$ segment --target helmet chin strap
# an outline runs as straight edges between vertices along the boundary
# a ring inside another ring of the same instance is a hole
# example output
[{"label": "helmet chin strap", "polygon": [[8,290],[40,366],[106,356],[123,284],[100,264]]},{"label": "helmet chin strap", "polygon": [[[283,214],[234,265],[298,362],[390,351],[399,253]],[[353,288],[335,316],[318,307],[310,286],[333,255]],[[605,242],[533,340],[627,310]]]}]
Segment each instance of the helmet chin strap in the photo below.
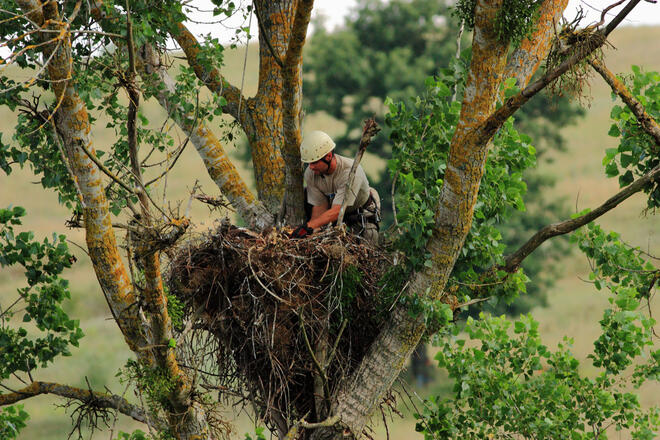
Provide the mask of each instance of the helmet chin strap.
[{"label": "helmet chin strap", "polygon": [[330,160],[326,159],[325,155],[319,160],[327,165],[326,173],[328,172],[331,166],[332,160],[334,157],[334,151],[335,150],[331,151],[332,156],[331,156]]}]

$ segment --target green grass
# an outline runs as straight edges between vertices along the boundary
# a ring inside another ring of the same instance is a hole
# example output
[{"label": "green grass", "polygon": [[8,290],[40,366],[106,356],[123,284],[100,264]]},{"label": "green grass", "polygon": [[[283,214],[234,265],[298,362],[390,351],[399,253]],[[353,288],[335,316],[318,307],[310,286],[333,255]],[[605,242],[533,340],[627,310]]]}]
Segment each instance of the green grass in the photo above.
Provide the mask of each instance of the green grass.
[{"label": "green grass", "polygon": [[[35,379],[59,381],[77,386],[86,386],[86,379],[97,389],[107,386],[115,393],[122,393],[125,387],[113,376],[130,355],[115,324],[111,319],[86,255],[72,244],[72,249],[79,261],[65,274],[72,284],[73,298],[67,306],[73,316],[80,319],[86,335],[72,357],[58,360],[54,366],[37,373]],[[592,100],[585,119],[577,126],[566,127],[562,132],[568,140],[568,152],[556,155],[553,162],[547,169],[559,177],[559,183],[551,197],[564,196],[579,210],[598,205],[618,190],[616,180],[605,178],[600,162],[606,148],[612,147],[615,139],[607,137],[611,99],[607,88],[599,77],[594,77],[591,83]],[[549,294],[549,307],[535,310],[534,314],[541,323],[541,331],[547,345],[552,346],[566,335],[575,337],[574,352],[583,359],[591,349],[601,311],[607,304],[604,294],[596,292],[590,284],[580,280],[587,278],[589,268],[584,258],[573,254],[562,261],[563,275]],[[0,175],[0,206],[21,205],[29,210],[24,225],[41,237],[55,232],[67,234],[72,242],[84,245],[84,236],[80,230],[67,230],[63,224],[69,214],[57,204],[57,196],[51,191],[43,191],[29,171],[16,170],[10,177]],[[660,70],[660,46],[654,43],[660,40],[660,27],[623,28],[614,32],[610,41],[617,50],[606,50],[606,61],[611,70],[618,72],[627,71],[632,63],[639,63],[649,70]],[[599,221],[606,229],[618,229],[626,240],[660,255],[660,240],[657,220],[639,216],[644,204],[642,195],[637,195]],[[71,428],[62,408],[57,408],[52,405],[62,401],[52,397],[42,396],[24,402],[33,419],[21,438],[27,440],[47,440],[64,439]],[[200,160],[190,145],[167,182],[168,199],[181,200],[185,209],[191,188],[197,178],[207,194],[216,195],[217,191],[210,179],[202,170]],[[4,305],[23,282],[20,271],[4,269],[0,272],[1,300]],[[240,85],[243,71],[242,66],[245,48],[225,52],[228,67],[225,75],[234,84]],[[323,129],[334,135],[341,131],[343,125],[324,114],[312,114],[305,119],[305,130]],[[251,45],[245,75],[245,91],[248,96],[255,93],[258,68],[257,48]],[[402,420],[394,419],[390,427],[390,437],[397,439],[422,439],[413,432],[414,422],[409,416]],[[211,227],[218,216],[199,203],[193,203],[192,214],[197,230]],[[0,108],[0,129],[6,142],[12,131],[14,116]],[[164,113],[155,102],[146,102],[141,109],[150,121],[159,121]],[[641,390],[642,402],[647,405],[658,403],[657,388],[646,387]],[[365,157],[367,172],[373,176],[377,167],[384,167],[385,158]],[[242,438],[242,432],[250,430],[250,422],[242,417],[236,421],[235,438]],[[95,145],[105,145],[111,134],[106,128],[93,133]],[[115,428],[129,431],[139,426],[121,416]],[[242,175],[251,185],[250,164],[239,166]],[[238,146],[226,145],[232,157],[239,156]],[[383,427],[377,429],[376,438],[385,438]],[[660,316],[660,310],[656,304],[653,316]],[[109,438],[107,433],[93,438]],[[163,185],[157,193],[162,197]]]}]

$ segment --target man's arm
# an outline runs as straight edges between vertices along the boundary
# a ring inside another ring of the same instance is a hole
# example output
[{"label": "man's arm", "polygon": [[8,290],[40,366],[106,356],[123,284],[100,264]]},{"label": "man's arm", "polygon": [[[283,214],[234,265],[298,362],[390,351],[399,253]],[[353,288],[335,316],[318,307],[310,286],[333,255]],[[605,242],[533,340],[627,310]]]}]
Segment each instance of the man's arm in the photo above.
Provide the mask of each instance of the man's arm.
[{"label": "man's arm", "polygon": [[312,211],[312,215],[310,220],[307,224],[308,228],[316,229],[333,222],[337,220],[341,206],[340,204],[333,204],[328,210],[327,206],[313,206]]}]

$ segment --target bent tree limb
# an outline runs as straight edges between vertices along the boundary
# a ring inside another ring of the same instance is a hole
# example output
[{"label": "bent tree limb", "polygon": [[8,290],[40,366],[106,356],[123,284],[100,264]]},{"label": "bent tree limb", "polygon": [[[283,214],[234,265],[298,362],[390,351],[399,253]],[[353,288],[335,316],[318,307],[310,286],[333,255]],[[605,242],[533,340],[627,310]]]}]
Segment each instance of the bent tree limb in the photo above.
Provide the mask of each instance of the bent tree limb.
[{"label": "bent tree limb", "polygon": [[77,400],[87,405],[92,405],[98,408],[114,409],[123,414],[141,423],[154,423],[141,408],[131,404],[121,396],[89,390],[51,382],[35,381],[26,387],[15,392],[0,395],[0,406],[12,405],[17,402],[36,396],[44,394],[50,394],[55,395],[69,399]]},{"label": "bent tree limb", "polygon": [[87,108],[75,89],[71,76],[72,62],[67,24],[61,21],[57,3],[51,2],[44,4],[42,8],[35,0],[17,0],[18,4],[40,31],[46,32],[56,30],[65,38],[64,44],[51,43],[44,48],[45,55],[51,58],[47,66],[48,76],[51,81],[56,100],[61,99],[61,104],[57,110],[58,131],[62,138],[64,150],[79,187],[84,205],[85,237],[89,254],[94,270],[111,312],[120,329],[129,348],[134,351],[147,342],[140,329],[138,316],[133,306],[137,301],[125,266],[118,252],[117,242],[111,223],[108,201],[105,196],[99,169],[85,152],[86,150],[94,154],[91,138],[89,134],[91,130]]},{"label": "bent tree limb", "polygon": [[655,168],[609,199],[597,208],[582,216],[572,219],[548,225],[543,228],[532,237],[520,248],[505,259],[505,264],[499,268],[510,273],[515,272],[519,267],[523,260],[544,242],[553,237],[569,233],[585,225],[606,213],[614,208],[634,194],[640,191],[649,183],[660,178],[660,166],[656,166]]},{"label": "bent tree limb", "polygon": [[[472,58],[459,122],[451,143],[449,160],[439,205],[436,209],[435,225],[426,250],[432,255],[432,268],[414,275],[408,291],[412,294],[429,295],[435,299],[439,298],[471,224],[472,214],[486,158],[488,138],[482,144],[475,144],[469,134],[482,123],[495,107],[505,66],[508,46],[497,39],[493,23],[502,1],[486,2],[478,1],[475,11],[475,23]],[[423,316],[412,317],[403,307],[397,307],[371,347],[355,373],[342,387],[333,405],[331,415],[340,415],[343,424],[349,428],[355,438],[359,438],[370,416],[399,373],[425,331]],[[329,438],[336,433],[319,430],[312,433],[312,438]]]}]

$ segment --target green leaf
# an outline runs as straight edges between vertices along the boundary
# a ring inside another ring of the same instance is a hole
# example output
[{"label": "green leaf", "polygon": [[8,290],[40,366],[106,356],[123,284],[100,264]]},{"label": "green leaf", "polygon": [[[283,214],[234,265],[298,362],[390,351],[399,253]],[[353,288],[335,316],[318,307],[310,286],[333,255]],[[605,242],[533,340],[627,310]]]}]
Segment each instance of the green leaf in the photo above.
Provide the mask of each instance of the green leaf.
[{"label": "green leaf", "polygon": [[608,135],[614,137],[618,137],[622,134],[621,133],[618,126],[616,124],[612,124],[608,132]]}]

